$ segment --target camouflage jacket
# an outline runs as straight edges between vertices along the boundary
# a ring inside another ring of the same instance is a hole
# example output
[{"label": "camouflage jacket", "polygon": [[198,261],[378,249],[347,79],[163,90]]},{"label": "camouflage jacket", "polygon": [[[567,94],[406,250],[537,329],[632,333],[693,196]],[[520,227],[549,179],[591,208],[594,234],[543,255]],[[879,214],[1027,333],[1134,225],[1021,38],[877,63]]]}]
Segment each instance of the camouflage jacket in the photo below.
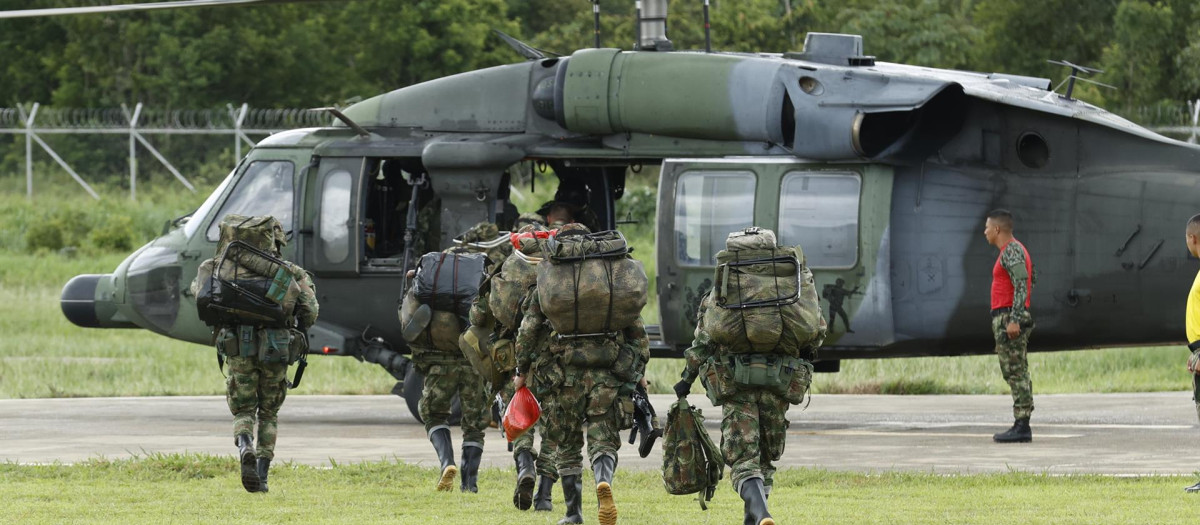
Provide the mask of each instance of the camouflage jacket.
[{"label": "camouflage jacket", "polygon": [[697,325],[694,332],[694,338],[690,347],[686,349],[684,355],[686,364],[681,378],[690,383],[694,382],[699,374],[699,369],[702,364],[717,355],[718,349],[711,341],[709,334],[704,330],[703,321],[707,306],[707,294],[700,302],[697,319]]},{"label": "camouflage jacket", "polygon": [[[574,350],[586,351],[600,344],[606,344],[606,338],[557,339],[549,322],[543,313],[537,293],[531,293],[525,304],[523,318],[515,340],[518,370],[523,374],[530,371],[533,364],[544,353],[561,354]],[[642,320],[640,316],[635,323],[621,331],[615,342],[619,348],[632,356],[632,361],[628,363],[617,362],[614,366],[629,367],[629,382],[637,382],[644,376],[646,364],[649,359],[649,338]],[[548,339],[549,344],[538,344]]]}]

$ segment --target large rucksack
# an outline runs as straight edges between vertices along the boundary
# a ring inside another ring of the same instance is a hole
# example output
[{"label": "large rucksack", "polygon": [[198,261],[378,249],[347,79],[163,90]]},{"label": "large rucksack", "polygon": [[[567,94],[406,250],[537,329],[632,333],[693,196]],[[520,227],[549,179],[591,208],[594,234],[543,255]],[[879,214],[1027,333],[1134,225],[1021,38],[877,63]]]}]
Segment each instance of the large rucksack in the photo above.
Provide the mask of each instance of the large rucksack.
[{"label": "large rucksack", "polygon": [[732,353],[779,354],[812,360],[827,331],[812,275],[805,264],[802,250],[798,247],[777,247],[774,232],[759,228],[748,228],[728,235],[726,249],[717,254],[718,265],[713,278],[714,283],[703,319],[704,327],[712,341]]},{"label": "large rucksack", "polygon": [[663,453],[662,476],[667,493],[678,495],[698,493],[698,500],[702,509],[706,509],[705,501],[710,501],[723,474],[724,460],[721,450],[714,444],[703,425],[703,416],[700,410],[689,405],[683,398],[671,405],[663,438]]},{"label": "large rucksack", "polygon": [[529,242],[522,242],[522,249],[513,252],[493,274],[490,279],[490,292],[488,296],[488,308],[499,323],[510,330],[515,331],[519,328],[523,302],[537,282],[537,265],[543,260],[541,246],[536,238],[531,238]]},{"label": "large rucksack", "polygon": [[[478,293],[483,280],[487,261],[486,255],[450,249],[444,252],[433,252],[423,255],[419,261],[414,281],[402,301],[399,316],[405,333],[412,336],[405,339],[415,347],[459,356],[461,352],[458,343],[459,337],[467,325],[470,307]],[[409,327],[423,305],[431,310],[425,326]]]},{"label": "large rucksack", "polygon": [[298,280],[303,277],[300,268],[274,255],[277,244],[282,244],[283,231],[278,221],[271,216],[251,217],[230,214],[219,223],[220,237],[217,254],[210,263],[201,265],[198,278],[201,284],[195,298],[200,319],[210,326],[245,325],[279,328],[286,327],[291,320],[300,292]]},{"label": "large rucksack", "polygon": [[630,250],[625,239],[619,232],[609,231],[590,234],[571,231],[548,240],[546,247],[547,257],[537,267],[537,291],[541,308],[557,334],[564,336],[612,334],[632,325],[637,321],[647,301],[648,280],[641,262],[629,256]]}]

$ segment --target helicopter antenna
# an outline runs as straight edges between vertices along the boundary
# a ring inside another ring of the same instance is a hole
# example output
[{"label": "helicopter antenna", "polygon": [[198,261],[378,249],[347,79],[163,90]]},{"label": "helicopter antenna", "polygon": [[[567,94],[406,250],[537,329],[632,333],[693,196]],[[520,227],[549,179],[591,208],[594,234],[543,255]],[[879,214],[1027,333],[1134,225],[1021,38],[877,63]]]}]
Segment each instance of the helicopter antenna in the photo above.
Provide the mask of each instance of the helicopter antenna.
[{"label": "helicopter antenna", "polygon": [[343,113],[337,107],[322,107],[320,108],[313,108],[308,111],[323,111],[328,113],[344,123],[362,137],[369,138],[371,134]]},{"label": "helicopter antenna", "polygon": [[1077,65],[1065,60],[1055,61],[1057,60],[1047,60],[1048,63],[1067,67],[1071,68],[1072,72],[1067,79],[1067,89],[1065,95],[1060,96],[1067,101],[1074,100],[1072,97],[1076,80],[1116,90],[1116,87],[1106,84],[1079,77],[1080,73],[1090,74],[1103,73],[1103,70]]},{"label": "helicopter antenna", "polygon": [[642,13],[643,4],[642,0],[637,0],[635,3],[635,37],[634,50],[641,50],[642,33],[641,29]]},{"label": "helicopter antenna", "polygon": [[523,57],[529,60],[538,60],[546,58],[549,55],[561,56],[558,54],[538,49],[531,46],[497,29],[492,30],[519,54]]},{"label": "helicopter antenna", "polygon": [[599,0],[592,0],[593,5],[594,39],[594,48],[601,48],[600,16],[600,11]]},{"label": "helicopter antenna", "polygon": [[710,19],[710,15],[709,8],[710,0],[704,0],[703,9],[705,37],[705,53],[711,53],[711,42]]}]

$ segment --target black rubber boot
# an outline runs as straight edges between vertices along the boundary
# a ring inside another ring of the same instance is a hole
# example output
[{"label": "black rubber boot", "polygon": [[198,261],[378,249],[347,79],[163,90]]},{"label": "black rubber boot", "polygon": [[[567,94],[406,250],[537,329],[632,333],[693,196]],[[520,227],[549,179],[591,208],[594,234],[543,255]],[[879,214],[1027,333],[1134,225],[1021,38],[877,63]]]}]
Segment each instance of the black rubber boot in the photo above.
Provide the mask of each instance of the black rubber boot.
[{"label": "black rubber boot", "polygon": [[1185,487],[1185,492],[1190,493],[1195,493],[1200,492],[1200,482],[1188,487]]},{"label": "black rubber boot", "polygon": [[430,440],[437,454],[441,468],[441,473],[437,486],[437,491],[448,491],[452,490],[453,481],[457,473],[457,468],[454,463],[453,458],[453,446],[450,437],[450,433],[448,428],[438,428],[430,434]]},{"label": "black rubber boot", "polygon": [[584,523],[581,511],[581,502],[582,482],[581,475],[577,474],[573,475],[566,475],[561,477],[563,491],[565,503],[567,508],[565,517],[557,522],[559,525],[576,524],[580,524]]},{"label": "black rubber boot", "polygon": [[600,455],[593,460],[592,465],[595,480],[598,506],[598,520],[601,525],[615,525],[617,521],[617,509],[614,499],[611,485],[615,471],[616,459],[608,455]]},{"label": "black rubber boot", "polygon": [[1015,419],[1014,425],[1008,430],[1004,432],[995,434],[993,437],[994,441],[1000,443],[1026,443],[1032,441],[1032,434],[1028,418]]},{"label": "black rubber boot", "polygon": [[513,500],[514,505],[520,510],[528,510],[532,504],[534,486],[535,482],[535,462],[531,452],[527,450],[522,450],[515,459],[517,468],[517,484],[514,491]]},{"label": "black rubber boot", "polygon": [[258,492],[260,489],[260,481],[257,469],[254,446],[252,437],[248,434],[238,434],[235,438],[235,444],[238,448],[238,454],[241,467],[241,480],[244,487],[247,492]]},{"label": "black rubber boot", "polygon": [[553,510],[552,499],[552,491],[555,483],[555,479],[544,475],[539,477],[536,495],[534,498],[534,507],[535,511],[549,511]]},{"label": "black rubber boot", "polygon": [[766,496],[761,478],[751,478],[743,481],[739,490],[739,494],[744,501],[744,525],[774,525],[775,523],[768,511]]},{"label": "black rubber boot", "polygon": [[465,492],[478,493],[477,485],[478,473],[483,449],[473,446],[462,448],[462,470],[460,490]]},{"label": "black rubber boot", "polygon": [[260,481],[260,492],[268,493],[268,479],[271,459],[259,458],[257,461],[257,471]]}]

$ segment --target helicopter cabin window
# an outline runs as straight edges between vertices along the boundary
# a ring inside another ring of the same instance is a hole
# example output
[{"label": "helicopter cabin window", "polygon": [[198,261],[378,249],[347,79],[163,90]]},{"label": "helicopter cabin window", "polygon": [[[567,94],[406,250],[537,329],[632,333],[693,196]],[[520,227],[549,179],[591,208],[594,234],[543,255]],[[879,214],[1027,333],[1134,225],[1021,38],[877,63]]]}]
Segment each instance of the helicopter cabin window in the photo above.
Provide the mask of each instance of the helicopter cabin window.
[{"label": "helicopter cabin window", "polygon": [[252,216],[270,215],[279,220],[285,232],[290,232],[292,228],[293,200],[293,186],[294,164],[289,161],[257,161],[250,163],[207,230],[207,240],[216,241],[219,235],[219,223],[226,215],[233,214]]},{"label": "helicopter cabin window", "polygon": [[752,226],[754,219],[754,198],[756,183],[755,175],[747,171],[690,171],[681,175],[677,182],[675,200],[675,242],[678,260],[683,264],[702,266],[716,266],[716,253],[724,248],[727,235],[731,232]]},{"label": "helicopter cabin window", "polygon": [[346,260],[350,251],[350,230],[347,218],[350,214],[351,188],[353,178],[347,170],[340,170],[329,174],[324,181],[322,189],[322,199],[320,210],[319,232],[323,245],[325,259],[330,263],[340,263]]},{"label": "helicopter cabin window", "polygon": [[858,175],[850,173],[834,173],[790,172],[784,176],[780,193],[778,238],[782,245],[798,245],[802,248],[810,268],[849,268],[856,265],[858,256],[858,222],[861,180]]}]

